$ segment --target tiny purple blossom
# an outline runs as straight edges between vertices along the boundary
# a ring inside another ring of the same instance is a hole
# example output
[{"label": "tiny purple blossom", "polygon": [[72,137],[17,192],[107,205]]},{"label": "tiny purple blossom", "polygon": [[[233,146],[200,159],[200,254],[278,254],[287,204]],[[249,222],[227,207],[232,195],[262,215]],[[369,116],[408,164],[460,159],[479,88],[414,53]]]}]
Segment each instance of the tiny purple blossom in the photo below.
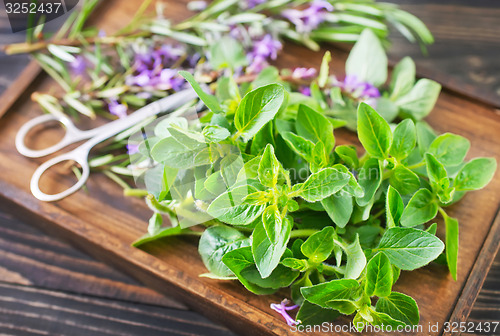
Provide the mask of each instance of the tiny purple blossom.
[{"label": "tiny purple blossom", "polygon": [[274,303],[270,305],[271,309],[272,309],[279,313],[285,320],[289,326],[292,326],[300,324],[300,321],[295,320],[291,317],[290,316],[287,311],[299,308],[299,305],[297,305],[287,306],[287,304],[291,302],[285,298],[280,304],[274,304]]},{"label": "tiny purple blossom", "polygon": [[84,56],[79,55],[75,57],[75,60],[70,63],[69,64],[70,68],[72,73],[76,75],[81,75],[85,73],[87,66]]},{"label": "tiny purple blossom", "polygon": [[296,67],[292,73],[292,78],[297,79],[310,79],[314,77],[315,77],[317,72],[315,68],[312,68]]},{"label": "tiny purple blossom", "polygon": [[267,1],[265,0],[248,0],[246,1],[247,7],[248,8],[253,8]]},{"label": "tiny purple blossom", "polygon": [[359,80],[356,75],[347,75],[343,81],[339,81],[336,79],[334,79],[333,85],[341,88],[345,92],[351,95],[353,98],[365,101],[380,97],[380,92],[375,86],[370,83]]},{"label": "tiny purple blossom", "polygon": [[332,4],[325,0],[314,0],[310,5],[310,6],[303,10],[293,9],[287,9],[282,12],[282,16],[284,17],[294,24],[298,33],[308,33],[319,26],[325,19],[325,13],[335,10]]},{"label": "tiny purple blossom", "polygon": [[118,102],[116,99],[111,99],[108,105],[108,108],[111,114],[115,115],[121,119],[121,118],[125,118],[127,115],[127,106]]},{"label": "tiny purple blossom", "polygon": [[299,92],[303,94],[303,95],[310,96],[311,96],[311,90],[309,86],[300,86],[299,88]]},{"label": "tiny purple blossom", "polygon": [[139,152],[139,144],[127,144],[126,146],[128,154],[131,155],[135,154]]}]

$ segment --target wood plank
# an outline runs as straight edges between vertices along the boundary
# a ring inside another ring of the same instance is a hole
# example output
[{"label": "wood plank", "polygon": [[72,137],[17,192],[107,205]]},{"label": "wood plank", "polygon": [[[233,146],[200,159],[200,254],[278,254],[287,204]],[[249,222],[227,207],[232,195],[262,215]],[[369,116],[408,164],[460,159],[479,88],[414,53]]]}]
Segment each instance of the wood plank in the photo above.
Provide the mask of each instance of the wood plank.
[{"label": "wood plank", "polygon": [[0,282],[0,335],[70,335],[74,336],[127,335],[170,335],[189,336],[193,335],[228,336],[233,334],[226,329],[217,325],[193,312],[179,310],[157,306],[112,300],[36,288],[12,285]]},{"label": "wood plank", "polygon": [[172,308],[187,310],[184,305],[143,286],[129,277],[106,265],[93,259],[69,245],[54,238],[47,236],[33,227],[13,217],[2,211],[0,215],[0,281],[16,284],[27,285],[70,292],[126,301],[132,301],[146,304],[159,305]]},{"label": "wood plank", "polygon": [[[0,122],[0,158],[0,167],[4,177],[0,182],[0,192],[9,208],[21,215],[32,215],[31,219],[46,230],[57,233],[94,255],[119,267],[161,292],[172,292],[185,300],[189,305],[245,334],[289,334],[289,329],[280,318],[269,309],[269,302],[279,302],[287,293],[283,292],[270,297],[259,297],[250,294],[234,282],[223,282],[199,278],[198,274],[206,272],[197,254],[196,240],[171,239],[147,247],[147,253],[131,247],[130,243],[145,231],[148,211],[141,200],[122,198],[120,189],[101,176],[93,176],[88,185],[89,194],[81,192],[60,202],[51,204],[37,202],[28,192],[28,182],[32,173],[41,160],[30,160],[19,156],[14,150],[13,143],[15,132],[24,121],[40,113],[34,103],[26,99],[28,92]],[[460,254],[461,260],[457,283],[452,280],[444,266],[433,265],[412,273],[404,272],[396,289],[415,297],[421,309],[421,323],[426,326],[428,322],[443,322],[447,320],[470,272],[491,225],[500,201],[500,196],[496,191],[500,186],[498,177],[484,190],[467,196],[457,205],[450,208],[450,215],[457,217],[461,221]],[[500,118],[492,108],[471,102],[450,93],[443,93],[429,121],[437,130],[454,132],[465,136],[472,140],[472,146],[469,156],[493,156],[499,158],[500,140],[497,135],[500,124]],[[309,52],[302,48],[288,45],[280,62],[284,66],[296,66],[299,58],[302,66],[319,66],[322,53]],[[101,13],[103,22],[117,26],[135,2],[119,2],[109,1]],[[38,80],[32,89],[45,91],[54,86],[48,79]],[[335,50],[335,69],[343,68],[345,53]],[[352,142],[355,135],[341,130],[336,137],[344,142]],[[177,10],[181,13],[183,4],[172,4],[170,9],[174,16]],[[51,184],[56,185],[61,182],[53,180]],[[51,140],[49,136],[41,142]]]}]

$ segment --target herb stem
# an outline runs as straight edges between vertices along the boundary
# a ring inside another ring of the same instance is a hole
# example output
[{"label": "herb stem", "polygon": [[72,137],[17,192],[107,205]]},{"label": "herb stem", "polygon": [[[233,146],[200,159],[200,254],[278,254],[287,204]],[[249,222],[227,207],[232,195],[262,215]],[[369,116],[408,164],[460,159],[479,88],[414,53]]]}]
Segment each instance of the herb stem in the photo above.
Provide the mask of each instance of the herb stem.
[{"label": "herb stem", "polygon": [[425,165],[425,161],[424,161],[420,162],[420,163],[409,166],[407,168],[411,170],[416,169],[420,167]]},{"label": "herb stem", "polygon": [[290,238],[307,237],[308,237],[319,231],[320,230],[312,229],[299,229],[297,230],[292,230],[290,234]]}]

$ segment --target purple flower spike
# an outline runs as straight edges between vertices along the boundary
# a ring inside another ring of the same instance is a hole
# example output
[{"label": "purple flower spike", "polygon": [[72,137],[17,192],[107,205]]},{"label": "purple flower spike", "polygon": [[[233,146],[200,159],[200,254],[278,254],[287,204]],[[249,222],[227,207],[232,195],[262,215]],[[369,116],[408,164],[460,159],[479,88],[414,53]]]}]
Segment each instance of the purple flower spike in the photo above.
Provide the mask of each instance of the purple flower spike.
[{"label": "purple flower spike", "polygon": [[295,25],[297,32],[302,33],[306,33],[310,32],[319,26],[325,19],[325,13],[335,10],[332,4],[325,0],[314,0],[309,7],[303,10],[291,9],[284,10],[282,13],[282,16],[287,19]]},{"label": "purple flower spike", "polygon": [[350,94],[354,98],[365,102],[372,101],[376,98],[380,97],[380,92],[375,86],[370,83],[361,81],[354,75],[347,75],[343,81],[339,81],[336,79],[334,79],[333,85],[341,88],[343,92]]},{"label": "purple flower spike", "polygon": [[297,79],[310,79],[314,77],[315,77],[317,72],[315,68],[310,68],[298,67],[297,69],[296,67],[292,73],[292,78]]},{"label": "purple flower spike", "polygon": [[71,70],[73,74],[77,75],[81,75],[85,73],[87,67],[86,62],[84,57],[80,55],[76,56],[74,61],[70,63],[69,64]]},{"label": "purple flower spike", "polygon": [[247,8],[253,8],[265,2],[267,0],[249,0],[245,1],[247,2]]},{"label": "purple flower spike", "polygon": [[108,103],[108,108],[111,114],[118,116],[121,120],[121,118],[125,118],[127,115],[127,109],[128,109],[126,105],[119,103],[118,102],[116,99],[111,99],[109,105]]},{"label": "purple flower spike", "polygon": [[285,320],[289,326],[292,326],[300,324],[300,321],[295,320],[291,317],[290,316],[287,311],[299,308],[299,305],[297,305],[287,306],[287,304],[291,302],[285,298],[280,304],[274,304],[274,303],[270,305],[271,309],[272,309],[279,313]]},{"label": "purple flower spike", "polygon": [[128,154],[131,155],[135,154],[139,152],[139,144],[127,144],[126,146]]}]

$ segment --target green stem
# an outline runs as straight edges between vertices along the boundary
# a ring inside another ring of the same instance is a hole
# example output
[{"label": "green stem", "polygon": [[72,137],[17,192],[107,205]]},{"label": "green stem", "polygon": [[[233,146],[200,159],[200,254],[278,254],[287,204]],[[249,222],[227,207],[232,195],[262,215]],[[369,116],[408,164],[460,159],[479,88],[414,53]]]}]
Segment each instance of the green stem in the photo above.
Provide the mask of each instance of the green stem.
[{"label": "green stem", "polygon": [[290,238],[307,237],[308,237],[319,231],[320,230],[312,229],[299,229],[297,230],[292,230],[290,234]]},{"label": "green stem", "polygon": [[420,162],[420,163],[409,166],[407,168],[411,170],[416,169],[420,167],[425,165],[425,161],[424,161]]},{"label": "green stem", "polygon": [[124,196],[142,197],[146,197],[149,194],[147,190],[134,188],[126,188],[128,189],[124,189]]}]

